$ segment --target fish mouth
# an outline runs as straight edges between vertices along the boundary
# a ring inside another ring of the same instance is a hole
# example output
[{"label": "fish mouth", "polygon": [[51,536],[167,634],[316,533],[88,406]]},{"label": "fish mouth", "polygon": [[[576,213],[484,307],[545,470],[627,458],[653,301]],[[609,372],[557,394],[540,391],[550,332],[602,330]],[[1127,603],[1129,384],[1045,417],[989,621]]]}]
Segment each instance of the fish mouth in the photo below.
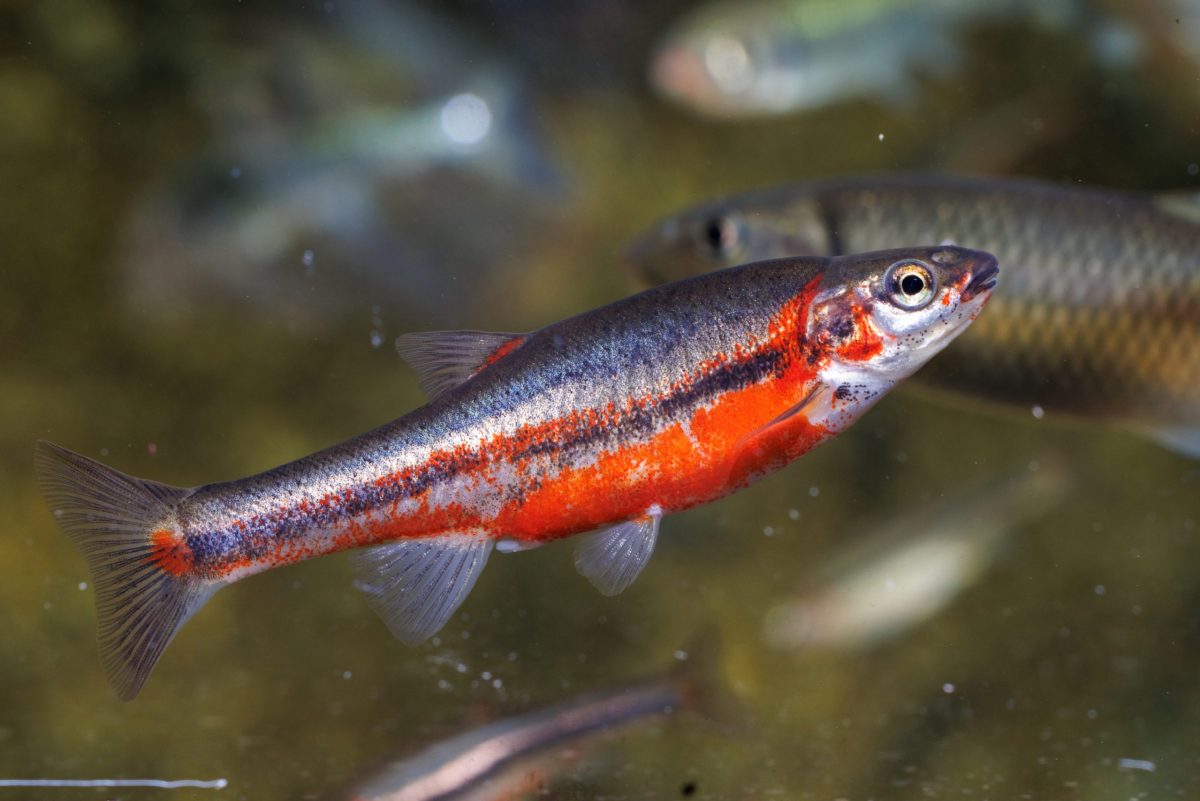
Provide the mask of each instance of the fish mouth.
[{"label": "fish mouth", "polygon": [[963,291],[962,301],[969,301],[981,294],[990,291],[997,285],[999,273],[998,263],[995,258],[989,258],[974,271],[970,280]]}]

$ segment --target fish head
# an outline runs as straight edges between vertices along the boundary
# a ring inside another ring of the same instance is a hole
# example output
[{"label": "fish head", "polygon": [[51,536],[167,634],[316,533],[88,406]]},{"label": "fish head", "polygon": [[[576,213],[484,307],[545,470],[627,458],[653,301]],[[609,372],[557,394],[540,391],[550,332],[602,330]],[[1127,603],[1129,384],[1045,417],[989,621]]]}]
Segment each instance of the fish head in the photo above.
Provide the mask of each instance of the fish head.
[{"label": "fish head", "polygon": [[901,249],[833,258],[808,311],[804,341],[810,359],[821,364],[822,382],[832,390],[833,399],[848,407],[873,401],[899,381],[912,374],[961,333],[980,312],[996,284],[1000,272],[994,255],[953,246]]},{"label": "fish head", "polygon": [[783,198],[768,191],[757,196],[740,196],[735,203],[718,201],[698,206],[663,220],[635,240],[625,253],[626,264],[646,284],[652,286],[693,276],[730,266],[784,257],[827,255],[832,249],[827,228],[815,200],[802,194]]}]

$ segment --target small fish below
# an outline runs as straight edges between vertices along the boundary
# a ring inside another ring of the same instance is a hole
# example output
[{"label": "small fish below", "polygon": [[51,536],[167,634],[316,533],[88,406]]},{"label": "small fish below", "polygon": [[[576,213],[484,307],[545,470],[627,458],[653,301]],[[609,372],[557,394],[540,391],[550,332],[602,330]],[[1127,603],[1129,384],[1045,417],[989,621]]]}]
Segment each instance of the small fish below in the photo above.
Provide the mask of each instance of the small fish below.
[{"label": "small fish below", "polygon": [[913,379],[917,384],[958,400],[967,398],[1027,416],[1043,414],[1113,423],[1146,435],[1183,455],[1200,459],[1200,194],[1184,192],[1155,195],[1056,184],[1029,179],[1004,179],[898,172],[798,183],[719,199],[676,213],[639,238],[627,254],[640,279],[652,285],[752,260],[870,250],[896,242],[949,242],[994,253],[1005,268],[1005,278],[983,320]]},{"label": "small fish below", "polygon": [[550,707],[490,723],[433,744],[376,772],[348,795],[349,801],[458,801],[539,797],[603,739],[664,716],[686,713],[719,716],[733,704],[720,672],[720,656],[714,636],[706,635],[676,657],[680,661],[658,675],[602,691],[587,693]]},{"label": "small fish below", "polygon": [[846,649],[868,647],[889,640],[934,617],[987,572],[1021,524],[1053,510],[1071,488],[1071,472],[1058,458],[1049,458],[1021,467],[1014,472],[957,494],[938,506],[901,517],[867,539],[833,557],[812,586],[797,599],[776,605],[767,615],[764,627],[767,643],[781,649],[820,647]]},{"label": "small fish below", "polygon": [[396,637],[409,644],[421,643],[440,629],[466,598],[498,540],[510,551],[586,532],[576,551],[576,568],[606,594],[617,594],[633,583],[653,551],[662,517],[727,495],[778,469],[851,425],[889,390],[932,358],[978,316],[996,284],[999,268],[990,254],[953,247],[924,247],[827,258],[797,258],[750,264],[659,287],[528,334],[464,331],[401,336],[397,348],[419,373],[430,403],[380,428],[264,473],[230,482],[183,489],[132,477],[46,441],[38,443],[35,461],[43,493],[56,519],[87,560],[96,594],[102,665],[120,698],[134,698],[176,631],[221,587],[264,570],[350,549],[359,584]]}]

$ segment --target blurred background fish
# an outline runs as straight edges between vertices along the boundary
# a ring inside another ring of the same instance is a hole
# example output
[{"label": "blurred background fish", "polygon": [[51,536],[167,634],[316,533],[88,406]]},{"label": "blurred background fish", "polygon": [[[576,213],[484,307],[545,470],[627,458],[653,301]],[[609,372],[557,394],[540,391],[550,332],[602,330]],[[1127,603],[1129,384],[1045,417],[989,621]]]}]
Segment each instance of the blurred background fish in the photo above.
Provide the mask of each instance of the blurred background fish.
[{"label": "blurred background fish", "polygon": [[[150,308],[176,313],[219,291],[268,313],[297,315],[315,289],[327,308],[346,304],[327,273],[407,299],[416,308],[434,308],[456,280],[475,278],[500,254],[520,247],[534,224],[552,218],[550,199],[562,201],[566,181],[534,123],[520,75],[500,57],[480,57],[481,48],[433,12],[412,3],[358,0],[321,11],[300,11],[281,24],[261,27],[234,45],[199,36],[185,57],[200,62],[191,92],[207,118],[215,140],[206,153],[186,161],[176,172],[148,187],[129,228],[128,285],[132,298]],[[487,227],[453,225],[447,208],[488,219]]]},{"label": "blurred background fish", "polygon": [[731,695],[722,678],[719,647],[715,632],[709,631],[694,637],[689,649],[675,651],[673,666],[653,676],[608,689],[579,695],[545,708],[488,723],[432,744],[417,753],[380,769],[348,796],[353,801],[478,801],[543,797],[569,778],[567,772],[584,773],[598,746],[621,735],[627,728],[646,724],[669,715],[727,715],[732,707]]},{"label": "blurred background fish", "polygon": [[802,184],[731,197],[688,210],[659,224],[630,248],[630,258],[642,279],[654,283],[754,259],[787,255],[853,252],[893,241],[956,243],[990,249],[1008,269],[985,318],[913,380],[960,397],[1003,405],[1037,417],[1047,413],[1112,421],[1143,432],[1187,455],[1200,456],[1200,195],[1184,193],[1154,197],[1022,180],[899,174]]},{"label": "blurred background fish", "polygon": [[1073,31],[1094,38],[1098,56],[1107,62],[1122,65],[1135,57],[1139,41],[1134,33],[1113,23],[1099,24],[1094,11],[1079,0],[942,0],[935,2],[860,0],[757,0],[747,3],[716,0],[684,14],[662,39],[652,58],[649,70],[651,83],[660,94],[706,116],[731,118],[800,112],[847,100],[866,99],[893,107],[912,106],[919,96],[922,79],[946,80],[961,68],[965,60],[966,34],[982,24],[1015,22],[1051,32]]},{"label": "blurred background fish", "polygon": [[972,488],[957,491],[939,504],[919,506],[885,525],[878,531],[826,559],[799,598],[772,607],[765,620],[765,637],[771,646],[788,649],[809,647],[866,648],[896,636],[936,615],[984,576],[1023,524],[1044,514],[1066,498],[1073,482],[1067,464],[1059,457],[1038,460]]}]

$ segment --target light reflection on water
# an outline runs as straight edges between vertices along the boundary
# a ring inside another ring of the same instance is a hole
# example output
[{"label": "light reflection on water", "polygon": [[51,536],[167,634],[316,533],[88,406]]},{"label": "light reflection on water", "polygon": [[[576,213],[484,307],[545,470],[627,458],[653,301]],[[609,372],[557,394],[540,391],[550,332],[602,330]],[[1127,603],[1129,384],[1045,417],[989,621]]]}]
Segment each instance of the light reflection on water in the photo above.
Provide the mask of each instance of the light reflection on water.
[{"label": "light reflection on water", "polygon": [[[1160,797],[1197,793],[1200,560],[1200,467],[1127,434],[1039,417],[997,418],[898,391],[850,431],[782,473],[733,498],[665,520],[656,554],[634,587],[605,599],[573,570],[570,542],[494,559],[461,612],[433,643],[411,649],[394,641],[356,592],[341,556],[274,571],[221,592],[182,632],[136,703],[113,699],[95,659],[92,600],[82,562],[56,530],[33,486],[30,448],[45,435],[134,473],[184,486],[256,472],[368,429],[420,404],[416,381],[385,343],[403,330],[453,328],[528,330],[631,292],[619,255],[628,238],[671,209],[725,191],[837,172],[931,167],[978,130],[971,123],[1054,73],[1074,99],[1064,135],[1017,123],[1025,143],[1004,149],[1004,171],[1148,189],[1181,188],[1193,179],[1194,133],[1179,123],[1197,104],[1161,91],[1166,62],[1100,77],[1055,36],[998,26],[972,33],[961,72],[926,83],[919,104],[904,110],[856,100],[773,121],[708,123],[654,98],[645,87],[646,53],[678,4],[566,4],[569,9],[461,2],[449,25],[521,89],[530,134],[497,173],[451,164],[373,187],[372,220],[335,232],[300,229],[262,273],[219,250],[196,263],[238,268],[142,294],[132,284],[191,268],[186,248],[155,259],[129,246],[147,197],[229,140],[193,89],[222,85],[212,71],[231,47],[255,55],[281,19],[316,34],[263,97],[237,97],[237,111],[261,122],[254,155],[290,158],[269,136],[312,121],[312,109],[287,107],[289,74],[300,97],[399,104],[437,98],[440,125],[467,145],[509,129],[489,100],[451,88],[390,85],[399,72],[330,42],[324,12],[244,8],[140,11],[62,0],[61,29],[33,7],[5,12],[21,34],[7,41],[0,77],[8,122],[0,127],[6,255],[0,274],[0,410],[7,536],[1,538],[0,777],[227,777],[226,798],[334,797],[371,768],[466,729],[648,675],[710,625],[721,633],[720,669],[736,704],[710,717],[657,718],[623,731],[562,769],[551,797],[703,798]],[[831,560],[890,520],[927,509],[1054,450],[1079,474],[1065,501],[1016,527],[1010,549],[932,619],[870,647],[775,650],[762,637],[768,611],[801,595]]]}]

